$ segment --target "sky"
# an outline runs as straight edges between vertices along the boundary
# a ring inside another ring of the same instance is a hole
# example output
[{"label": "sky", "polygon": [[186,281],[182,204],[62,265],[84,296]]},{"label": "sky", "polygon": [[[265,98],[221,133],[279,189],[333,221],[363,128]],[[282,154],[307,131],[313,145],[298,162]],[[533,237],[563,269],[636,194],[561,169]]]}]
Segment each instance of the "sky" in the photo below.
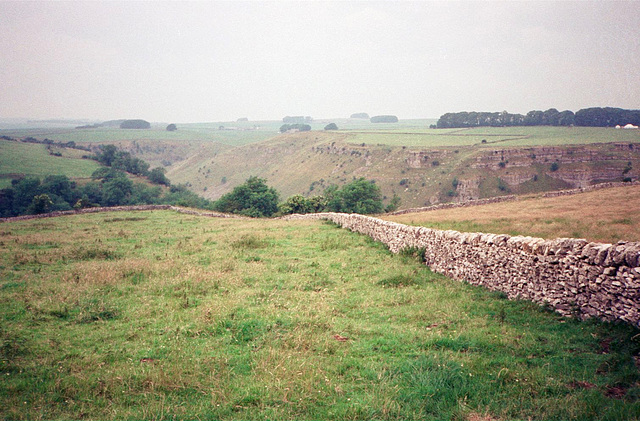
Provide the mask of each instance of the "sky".
[{"label": "sky", "polygon": [[640,109],[640,1],[516,1],[368,2],[364,1],[148,2],[93,1],[85,2],[15,2],[0,0],[0,118],[105,120],[137,117],[153,122],[197,122],[232,121],[245,116],[251,120],[278,120],[287,115],[303,115],[315,118],[345,118],[354,113],[393,114],[401,118],[436,118],[449,111],[505,111],[520,113],[551,108],[575,110],[597,106]]}]

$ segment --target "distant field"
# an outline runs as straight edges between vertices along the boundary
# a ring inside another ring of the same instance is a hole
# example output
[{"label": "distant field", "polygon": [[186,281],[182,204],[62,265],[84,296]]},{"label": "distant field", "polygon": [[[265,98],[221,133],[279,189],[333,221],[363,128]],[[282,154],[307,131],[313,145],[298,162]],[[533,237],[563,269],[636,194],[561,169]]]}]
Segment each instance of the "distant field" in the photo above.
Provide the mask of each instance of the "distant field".
[{"label": "distant field", "polygon": [[480,145],[484,139],[491,142],[502,142],[506,140],[513,139],[515,135],[485,134],[468,134],[463,131],[448,129],[439,130],[427,128],[420,132],[412,131],[358,132],[353,134],[347,140],[348,143],[375,145],[402,146],[431,148]]},{"label": "distant field", "polygon": [[[57,128],[0,130],[0,135],[16,137],[25,137],[30,136],[40,139],[48,138],[57,141],[63,141],[111,143],[129,141],[155,140],[160,141],[212,141],[234,146],[240,146],[265,140],[273,137],[279,134],[279,130],[283,123],[282,121],[250,121],[246,122],[219,122],[178,124],[178,130],[173,132],[166,131],[164,126],[154,126],[147,130],[124,130],[117,128],[78,129],[70,128]],[[369,120],[349,119],[321,119],[311,123],[312,130],[323,131],[324,127],[331,122],[335,122],[341,131],[359,130],[412,131],[420,130],[434,124],[436,120],[429,119],[423,120],[402,120],[398,123],[390,124],[371,124]]]},{"label": "distant field", "polygon": [[598,242],[615,243],[620,240],[629,241],[640,241],[640,185],[600,190],[557,198],[536,198],[481,206],[432,211],[428,212],[385,217],[392,221],[441,229],[451,229],[464,232],[480,232],[516,235],[525,235],[546,238],[570,237],[582,238]]},{"label": "distant field", "polygon": [[87,142],[112,143],[126,141],[154,140],[159,141],[213,141],[237,146],[262,140],[275,136],[277,132],[273,130],[219,130],[219,126],[195,125],[191,126],[180,126],[177,131],[169,132],[162,128],[153,128],[146,130],[126,130],[115,128],[78,129],[33,129],[14,131],[0,131],[0,134],[15,137],[22,137],[31,136],[41,140],[47,138],[57,141],[83,143]]},{"label": "distant field", "polygon": [[63,148],[54,148],[53,150],[62,154],[61,157],[49,155],[45,145],[0,140],[0,179],[5,186],[9,184],[13,174],[43,177],[47,175],[65,175],[71,178],[80,178],[89,177],[100,166],[96,161],[80,158],[88,152],[79,150]]},{"label": "distant field", "polygon": [[575,127],[557,127],[535,126],[533,127],[488,127],[465,129],[431,129],[425,128],[421,133],[403,132],[363,132],[355,133],[346,141],[354,143],[383,144],[393,146],[417,146],[427,148],[465,146],[477,146],[489,148],[498,147],[568,145],[617,142],[640,142],[640,130],[627,130],[607,128]]},{"label": "distant field", "polygon": [[410,256],[395,256],[367,238],[319,221],[237,220],[206,218],[157,211],[82,215],[0,224],[0,418],[5,419],[111,419],[433,420],[487,421],[523,419],[568,420],[632,420],[640,415],[640,375],[633,359],[639,353],[638,331],[628,326],[569,320],[527,302],[506,300],[503,295],[438,276]]}]

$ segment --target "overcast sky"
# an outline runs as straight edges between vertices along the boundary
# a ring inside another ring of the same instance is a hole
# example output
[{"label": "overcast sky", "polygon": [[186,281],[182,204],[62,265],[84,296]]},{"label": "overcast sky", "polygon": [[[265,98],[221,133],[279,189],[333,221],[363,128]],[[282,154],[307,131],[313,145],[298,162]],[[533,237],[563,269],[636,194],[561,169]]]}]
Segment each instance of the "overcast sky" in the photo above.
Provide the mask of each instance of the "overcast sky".
[{"label": "overcast sky", "polygon": [[252,120],[279,119],[286,115],[309,115],[315,118],[346,117],[353,113],[394,114],[401,118],[436,118],[448,111],[503,111],[523,113],[535,109],[576,110],[596,105],[640,109],[640,1],[554,2],[397,2],[312,2],[9,2],[0,0],[0,118],[25,117],[35,119],[66,118],[108,119],[139,118],[157,122],[200,122],[233,120],[244,116]]}]

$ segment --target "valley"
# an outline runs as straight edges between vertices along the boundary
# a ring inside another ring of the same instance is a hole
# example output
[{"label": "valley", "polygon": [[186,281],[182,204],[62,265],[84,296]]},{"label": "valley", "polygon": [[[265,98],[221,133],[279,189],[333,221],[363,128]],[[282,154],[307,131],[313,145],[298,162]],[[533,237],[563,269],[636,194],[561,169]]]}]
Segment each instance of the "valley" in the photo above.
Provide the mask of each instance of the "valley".
[{"label": "valley", "polygon": [[[279,191],[282,199],[298,193],[307,196],[320,194],[331,184],[341,185],[360,177],[375,181],[381,189],[386,204],[396,194],[401,200],[401,207],[405,208],[513,194],[519,195],[578,187],[609,181],[637,180],[640,176],[640,131],[582,127],[490,127],[463,129],[429,129],[434,120],[402,120],[398,123],[375,124],[356,119],[329,119],[312,122],[312,131],[278,134],[279,122],[234,122],[185,125],[175,132],[167,132],[157,127],[139,131],[111,129],[0,131],[8,136],[32,136],[76,143],[94,148],[102,144],[114,144],[151,164],[164,166],[173,184],[183,184],[197,194],[214,200],[252,176],[264,178]],[[321,128],[330,121],[338,124],[339,130],[326,131]],[[16,172],[0,169],[0,175]]]}]

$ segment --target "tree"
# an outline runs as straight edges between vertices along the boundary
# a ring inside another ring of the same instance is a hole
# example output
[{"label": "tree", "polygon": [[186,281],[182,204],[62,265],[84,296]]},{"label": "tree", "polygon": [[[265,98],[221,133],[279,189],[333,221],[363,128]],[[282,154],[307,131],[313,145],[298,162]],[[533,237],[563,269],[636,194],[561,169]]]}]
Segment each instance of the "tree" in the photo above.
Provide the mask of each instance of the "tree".
[{"label": "tree", "polygon": [[360,178],[340,188],[335,186],[331,186],[324,191],[328,201],[327,205],[327,209],[334,212],[357,213],[363,214],[380,213],[383,211],[383,206],[379,187],[373,182]]},{"label": "tree", "polygon": [[311,126],[307,124],[283,124],[279,129],[281,133],[284,133],[290,130],[295,130],[303,132],[305,131],[309,131],[311,130]]},{"label": "tree", "polygon": [[351,115],[350,118],[355,119],[368,119],[370,118],[368,114],[369,113],[355,113]]},{"label": "tree", "polygon": [[149,129],[150,127],[150,123],[144,120],[138,119],[135,119],[131,120],[125,120],[120,124],[120,128],[123,129]]},{"label": "tree", "polygon": [[338,130],[338,128],[336,124],[334,123],[330,123],[324,127],[324,130]]},{"label": "tree", "polygon": [[103,205],[110,206],[115,206],[128,204],[128,200],[133,192],[133,182],[125,176],[117,177],[103,183],[102,189],[103,191]]},{"label": "tree", "polygon": [[278,194],[276,190],[267,186],[265,179],[252,176],[243,184],[234,188],[232,192],[225,194],[213,204],[215,209],[221,212],[236,213],[254,217],[266,217],[271,216],[278,211]]},{"label": "tree", "polygon": [[401,200],[399,196],[395,193],[394,193],[393,197],[389,203],[385,208],[385,212],[392,212],[396,211],[399,207],[401,203]]},{"label": "tree", "polygon": [[166,131],[176,131],[177,129],[177,128],[176,124],[170,123],[172,124],[170,124],[166,127]]},{"label": "tree", "polygon": [[111,166],[116,157],[117,149],[116,145],[100,145],[99,150],[96,154],[96,159],[101,163],[106,166]]},{"label": "tree", "polygon": [[397,116],[391,115],[378,115],[380,116],[375,116],[370,118],[371,123],[396,123],[399,121],[398,120]]},{"label": "tree", "polygon": [[48,212],[53,203],[50,197],[46,194],[41,194],[33,197],[32,201],[28,209],[28,213],[33,214],[42,214]]},{"label": "tree", "polygon": [[156,167],[149,172],[148,178],[152,183],[156,184],[160,184],[168,186],[170,185],[170,181],[169,180],[165,175],[166,171],[165,168],[160,167]]}]

